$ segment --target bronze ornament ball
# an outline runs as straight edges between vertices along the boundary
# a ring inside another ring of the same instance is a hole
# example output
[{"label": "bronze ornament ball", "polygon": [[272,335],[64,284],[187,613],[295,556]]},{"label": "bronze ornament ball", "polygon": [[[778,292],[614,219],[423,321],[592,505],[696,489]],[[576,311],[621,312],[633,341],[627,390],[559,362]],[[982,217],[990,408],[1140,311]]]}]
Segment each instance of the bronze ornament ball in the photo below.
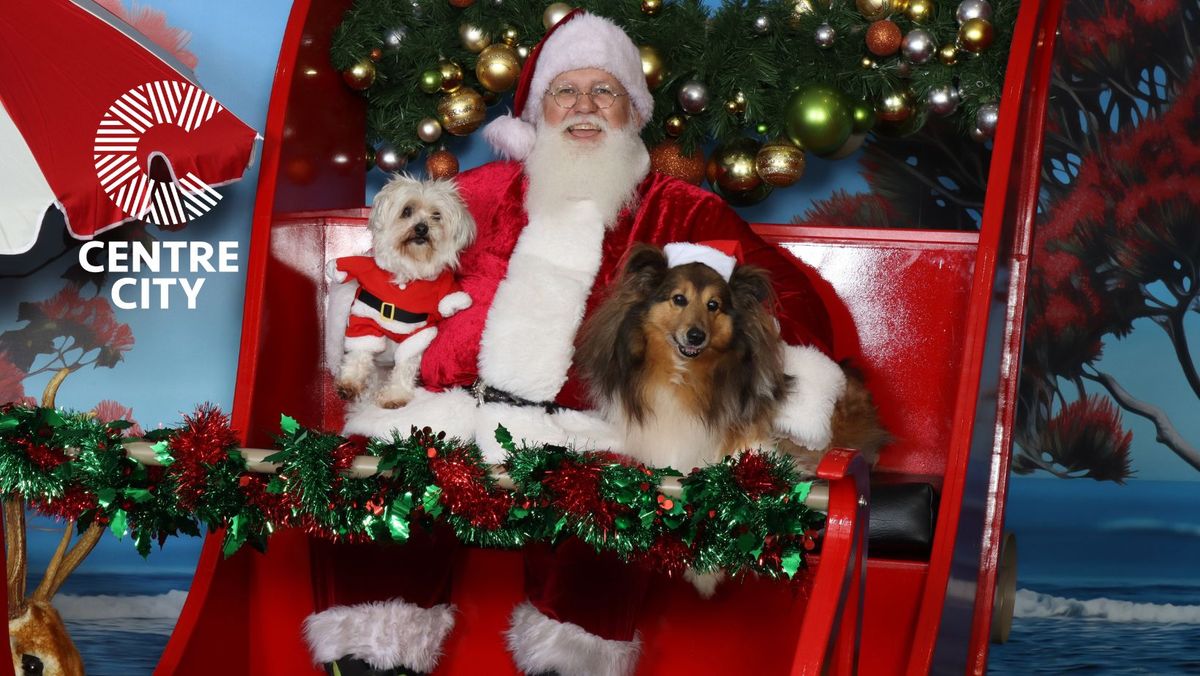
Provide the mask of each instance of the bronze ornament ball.
[{"label": "bronze ornament ball", "polygon": [[705,159],[701,150],[698,146],[691,155],[685,155],[678,141],[667,139],[650,150],[650,157],[651,169],[660,173],[676,177],[695,185],[700,185],[705,176]]},{"label": "bronze ornament ball", "polygon": [[667,135],[674,137],[678,137],[685,131],[687,124],[686,117],[682,115],[671,115],[664,120],[664,129]]},{"label": "bronze ornament ball", "polygon": [[867,30],[865,39],[868,50],[874,55],[883,57],[895,54],[900,47],[903,37],[899,26],[891,21],[885,19],[872,22]]},{"label": "bronze ornament ball", "polygon": [[900,90],[891,92],[882,98],[876,108],[877,118],[882,121],[894,123],[903,121],[912,116],[914,112],[911,97],[907,91]]},{"label": "bronze ornament ball", "polygon": [[958,57],[958,47],[954,44],[948,44],[941,47],[938,51],[939,60],[945,65],[953,66],[957,63]]},{"label": "bronze ornament ball", "polygon": [[732,206],[741,207],[751,206],[759,203],[766,199],[772,192],[774,188],[770,185],[764,182],[760,182],[758,186],[752,189],[745,191],[731,191],[723,189],[718,186],[713,188],[713,192],[724,199]]},{"label": "bronze ornament ball", "polygon": [[933,0],[911,0],[906,12],[905,12],[909,19],[915,23],[923,23],[929,20],[933,15]]},{"label": "bronze ornament ball", "polygon": [[359,91],[367,89],[374,83],[376,76],[376,68],[374,63],[368,58],[364,58],[342,72],[342,76],[345,83],[352,89]]},{"label": "bronze ornament ball", "polygon": [[868,21],[875,21],[886,18],[892,11],[892,0],[856,0],[856,7],[859,13]]},{"label": "bronze ornament ball", "polygon": [[659,14],[663,7],[663,0],[642,0],[641,7],[641,11],[648,16],[655,16]]},{"label": "bronze ornament ball", "polygon": [[761,179],[769,185],[779,188],[791,186],[799,180],[803,174],[806,164],[804,151],[789,142],[781,139],[763,146],[756,155],[756,171]]},{"label": "bronze ornament ball", "polygon": [[449,0],[449,4],[454,7],[460,9],[464,9],[474,4],[475,0]]},{"label": "bronze ornament ball", "polygon": [[800,90],[793,95],[786,106],[784,116],[784,128],[789,139],[797,145],[819,156],[834,152],[841,147],[852,132],[853,118],[851,105],[840,91],[825,85],[815,85]]},{"label": "bronze ornament ball", "polygon": [[646,79],[647,87],[651,90],[655,90],[662,83],[666,76],[666,68],[663,60],[657,50],[651,46],[647,45],[639,47],[639,54],[641,58],[642,70]]},{"label": "bronze ornament ball", "polygon": [[445,96],[439,102],[437,108],[441,125],[446,132],[456,136],[465,136],[476,130],[484,121],[486,114],[486,105],[481,95],[472,88],[463,87]]},{"label": "bronze ornament ball", "polygon": [[513,87],[519,79],[521,66],[519,58],[515,49],[507,44],[500,43],[488,46],[480,54],[476,67],[476,76],[480,83],[490,91],[499,93],[507,91]]},{"label": "bronze ornament ball", "polygon": [[440,180],[444,180],[452,178],[458,174],[459,170],[459,163],[456,157],[449,150],[441,149],[430,154],[426,160],[426,171],[431,179]]},{"label": "bronze ornament ball", "polygon": [[513,26],[506,25],[501,32],[501,42],[511,47],[514,47],[518,41],[520,37],[519,31]]},{"label": "bronze ornament ball", "polygon": [[738,193],[753,190],[763,183],[756,170],[756,157],[761,145],[758,141],[748,138],[737,138],[718,147],[709,160],[706,169],[706,176],[710,185],[732,193]]}]

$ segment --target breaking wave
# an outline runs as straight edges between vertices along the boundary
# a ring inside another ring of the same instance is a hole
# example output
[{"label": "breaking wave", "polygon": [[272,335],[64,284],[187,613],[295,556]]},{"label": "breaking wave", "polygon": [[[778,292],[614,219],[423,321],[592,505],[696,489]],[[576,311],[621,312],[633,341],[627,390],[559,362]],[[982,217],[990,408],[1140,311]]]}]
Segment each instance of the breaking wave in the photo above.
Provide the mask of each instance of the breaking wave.
[{"label": "breaking wave", "polygon": [[1118,623],[1195,624],[1200,624],[1200,605],[1184,605],[1145,603],[1100,598],[1084,600],[1060,597],[1025,589],[1018,589],[1015,601],[1014,616],[1020,618],[1045,618],[1090,619]]},{"label": "breaking wave", "polygon": [[72,630],[79,628],[140,633],[170,634],[179,615],[187,595],[185,591],[173,590],[163,594],[122,596],[104,595],[57,595],[52,603]]}]

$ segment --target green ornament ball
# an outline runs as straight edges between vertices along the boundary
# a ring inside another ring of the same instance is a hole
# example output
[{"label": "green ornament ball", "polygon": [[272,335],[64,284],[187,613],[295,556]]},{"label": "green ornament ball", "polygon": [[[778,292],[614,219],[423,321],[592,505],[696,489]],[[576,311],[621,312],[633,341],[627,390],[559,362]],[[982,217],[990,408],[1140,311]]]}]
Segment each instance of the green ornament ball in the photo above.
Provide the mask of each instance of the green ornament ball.
[{"label": "green ornament ball", "polygon": [[759,123],[756,127],[757,133],[762,134],[767,134],[769,130],[768,124],[764,123]]},{"label": "green ornament ball", "polygon": [[439,91],[441,87],[443,78],[441,72],[437,69],[430,69],[423,72],[420,77],[420,87],[422,91],[428,94],[433,94]]},{"label": "green ornament ball", "polygon": [[814,85],[802,89],[792,96],[785,110],[784,126],[786,133],[793,143],[819,156],[823,156],[836,152],[842,147],[853,131],[854,121],[852,106],[841,92],[832,87],[821,85]]},{"label": "green ornament ball", "polygon": [[852,134],[864,134],[873,128],[876,122],[876,113],[873,106],[865,101],[858,101],[852,104]]}]

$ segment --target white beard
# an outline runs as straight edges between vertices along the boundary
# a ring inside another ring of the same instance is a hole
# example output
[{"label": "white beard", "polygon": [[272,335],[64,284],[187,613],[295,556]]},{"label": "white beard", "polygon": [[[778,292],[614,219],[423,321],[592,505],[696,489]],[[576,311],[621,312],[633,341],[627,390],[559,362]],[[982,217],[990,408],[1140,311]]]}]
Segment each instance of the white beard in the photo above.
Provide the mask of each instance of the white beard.
[{"label": "white beard", "polygon": [[[649,172],[650,166],[649,154],[635,129],[630,125],[615,131],[599,116],[574,117],[555,127],[543,124],[539,127],[534,147],[525,162],[525,171],[530,180],[526,198],[526,208],[531,215],[536,212],[549,215],[572,207],[574,202],[591,201],[602,216],[606,227],[612,227],[620,211],[631,204],[636,196],[636,188]],[[571,140],[565,132],[567,126],[584,121],[596,123],[602,130],[602,143],[590,144]]]}]

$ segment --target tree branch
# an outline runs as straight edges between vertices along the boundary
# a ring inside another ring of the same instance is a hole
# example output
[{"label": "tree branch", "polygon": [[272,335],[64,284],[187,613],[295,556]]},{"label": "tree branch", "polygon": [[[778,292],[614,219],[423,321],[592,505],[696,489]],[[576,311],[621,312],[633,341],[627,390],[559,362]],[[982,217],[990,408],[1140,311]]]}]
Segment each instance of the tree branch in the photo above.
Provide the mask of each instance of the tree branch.
[{"label": "tree branch", "polygon": [[1164,410],[1157,406],[1137,399],[1109,374],[1093,370],[1093,372],[1084,372],[1084,377],[1103,386],[1118,404],[1125,410],[1145,418],[1153,423],[1157,432],[1156,440],[1173,451],[1182,459],[1194,468],[1200,471],[1200,450],[1194,447],[1180,435]]}]

